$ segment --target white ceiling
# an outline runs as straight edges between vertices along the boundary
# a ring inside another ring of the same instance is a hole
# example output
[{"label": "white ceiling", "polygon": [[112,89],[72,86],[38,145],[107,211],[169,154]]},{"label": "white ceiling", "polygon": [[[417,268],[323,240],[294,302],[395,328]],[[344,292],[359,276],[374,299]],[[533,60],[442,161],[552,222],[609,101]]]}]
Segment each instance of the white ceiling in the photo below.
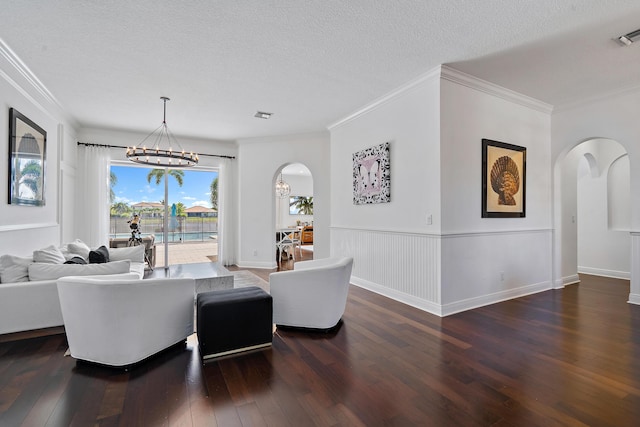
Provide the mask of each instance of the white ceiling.
[{"label": "white ceiling", "polygon": [[[167,123],[174,134],[215,139],[230,139],[321,131],[354,111],[443,63],[452,67],[556,106],[640,86],[640,43],[624,48],[612,39],[640,27],[640,3],[636,0],[539,0],[535,1],[497,0],[386,0],[193,0],[186,2],[171,0],[3,0],[0,36],[81,127],[120,128],[150,133],[162,121],[162,95],[173,99],[167,105]],[[257,110],[275,113],[269,121],[252,117]]]}]

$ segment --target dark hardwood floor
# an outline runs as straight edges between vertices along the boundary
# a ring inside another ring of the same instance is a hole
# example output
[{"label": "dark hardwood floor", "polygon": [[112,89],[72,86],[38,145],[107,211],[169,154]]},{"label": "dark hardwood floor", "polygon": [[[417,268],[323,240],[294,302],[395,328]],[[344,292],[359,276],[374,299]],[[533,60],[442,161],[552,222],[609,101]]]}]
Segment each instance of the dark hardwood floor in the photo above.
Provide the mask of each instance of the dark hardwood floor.
[{"label": "dark hardwood floor", "polygon": [[439,318],[352,285],[342,326],[331,335],[277,330],[272,349],[202,364],[194,337],[183,347],[170,349],[127,372],[81,363],[63,355],[67,347],[63,333],[0,343],[0,426],[264,426],[376,426],[380,425],[465,426],[635,426],[640,424],[640,307],[627,304],[629,282],[581,275],[582,282],[557,291],[548,291],[443,318]]}]

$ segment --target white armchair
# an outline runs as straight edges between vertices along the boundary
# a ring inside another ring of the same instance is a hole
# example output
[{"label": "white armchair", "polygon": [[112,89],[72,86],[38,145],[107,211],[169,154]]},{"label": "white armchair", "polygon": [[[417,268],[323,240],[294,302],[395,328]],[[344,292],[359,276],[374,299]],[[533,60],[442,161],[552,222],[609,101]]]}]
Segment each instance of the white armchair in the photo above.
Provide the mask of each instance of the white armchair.
[{"label": "white armchair", "polygon": [[276,325],[328,330],[337,325],[345,311],[353,260],[352,258],[328,258],[316,260],[298,262],[294,264],[294,270],[271,273],[269,278],[270,290],[273,300],[273,320]]},{"label": "white armchair", "polygon": [[111,366],[127,366],[138,362],[160,351],[184,340],[193,333],[195,284],[193,279],[132,279],[131,276],[124,275],[120,277],[97,276],[65,277],[58,279],[57,284],[61,307],[70,353],[74,358]]}]

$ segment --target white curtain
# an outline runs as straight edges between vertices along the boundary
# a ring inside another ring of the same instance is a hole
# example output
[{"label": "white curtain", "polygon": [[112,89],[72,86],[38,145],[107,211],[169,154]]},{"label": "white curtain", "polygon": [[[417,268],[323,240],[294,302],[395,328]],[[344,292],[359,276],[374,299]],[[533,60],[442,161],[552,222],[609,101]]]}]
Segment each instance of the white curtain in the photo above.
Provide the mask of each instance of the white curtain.
[{"label": "white curtain", "polygon": [[103,245],[108,246],[109,223],[110,155],[110,149],[106,147],[88,146],[80,146],[78,152],[78,175],[75,180],[78,183],[76,221],[78,229],[75,234],[93,249]]},{"label": "white curtain", "polygon": [[235,254],[235,235],[236,223],[235,219],[237,216],[233,187],[234,183],[234,162],[230,159],[222,159],[220,165],[218,192],[219,203],[218,208],[219,213],[218,222],[218,227],[219,261],[224,265],[232,265],[236,263]]}]

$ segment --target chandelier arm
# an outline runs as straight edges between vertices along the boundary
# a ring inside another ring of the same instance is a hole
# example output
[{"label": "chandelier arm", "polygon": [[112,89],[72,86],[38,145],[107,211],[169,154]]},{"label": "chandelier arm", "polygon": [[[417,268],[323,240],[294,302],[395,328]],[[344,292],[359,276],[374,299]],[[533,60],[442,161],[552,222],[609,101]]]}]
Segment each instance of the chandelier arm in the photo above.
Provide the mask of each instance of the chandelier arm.
[{"label": "chandelier arm", "polygon": [[[173,168],[188,167],[196,165],[199,160],[198,155],[192,152],[186,153],[184,149],[175,137],[170,131],[166,123],[166,102],[170,99],[167,97],[160,97],[163,101],[163,120],[161,125],[143,139],[139,145],[126,148],[126,156],[129,160],[137,163],[150,165],[156,167],[166,167]],[[154,135],[156,135],[154,143],[151,147],[146,147],[145,142]],[[161,148],[163,139],[165,137],[169,147],[165,148]],[[176,146],[174,151],[174,142]]]}]

